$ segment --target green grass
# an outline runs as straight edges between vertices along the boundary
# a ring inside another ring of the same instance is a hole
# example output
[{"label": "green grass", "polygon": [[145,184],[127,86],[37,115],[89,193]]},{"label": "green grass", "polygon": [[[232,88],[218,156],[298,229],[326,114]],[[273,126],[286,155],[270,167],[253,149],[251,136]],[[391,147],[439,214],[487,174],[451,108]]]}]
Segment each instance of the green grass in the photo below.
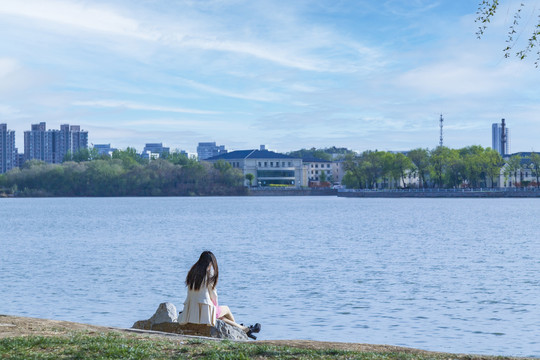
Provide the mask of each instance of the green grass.
[{"label": "green grass", "polygon": [[[198,359],[221,360],[266,359],[356,359],[375,360],[456,359],[450,355],[443,355],[403,353],[364,353],[331,349],[316,350],[291,347],[280,347],[254,343],[240,343],[228,341],[211,341],[196,339],[185,340],[142,337],[134,335],[123,335],[114,333],[102,334],[92,334],[80,332],[64,336],[45,337],[39,336],[20,337],[0,339],[0,359],[135,359]],[[469,356],[463,356],[459,359],[474,359],[479,357]]]}]

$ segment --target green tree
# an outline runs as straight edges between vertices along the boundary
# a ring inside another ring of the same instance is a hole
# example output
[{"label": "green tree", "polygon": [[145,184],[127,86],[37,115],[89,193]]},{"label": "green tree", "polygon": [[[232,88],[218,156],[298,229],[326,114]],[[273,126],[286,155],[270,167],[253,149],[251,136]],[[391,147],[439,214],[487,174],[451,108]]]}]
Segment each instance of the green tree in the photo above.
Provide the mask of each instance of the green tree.
[{"label": "green tree", "polygon": [[171,152],[163,154],[162,158],[176,165],[187,165],[192,159],[189,159],[187,155],[181,152],[178,149]]},{"label": "green tree", "polygon": [[405,179],[407,171],[413,171],[414,167],[413,163],[410,158],[401,153],[398,153],[394,155],[392,167],[392,172],[395,179],[400,179],[405,188]]},{"label": "green tree", "polygon": [[408,152],[407,157],[411,160],[415,167],[420,181],[420,187],[426,187],[427,184],[426,177],[429,172],[430,161],[430,157],[428,149],[417,148],[412,150]]},{"label": "green tree", "polygon": [[124,167],[133,167],[139,164],[143,164],[148,163],[136,152],[136,148],[128,147],[124,150],[115,150],[112,155],[112,159],[120,159],[123,163]]},{"label": "green tree", "polygon": [[450,149],[444,146],[440,146],[430,152],[430,169],[429,167],[431,177],[437,185],[441,188],[444,186],[444,178],[446,170],[449,164],[450,153]]},{"label": "green tree", "polygon": [[320,182],[326,182],[327,180],[327,176],[325,170],[321,170],[321,173],[319,177]]},{"label": "green tree", "polygon": [[354,189],[361,188],[362,186],[360,180],[351,170],[347,170],[344,175],[342,179],[342,184],[346,186],[347,188]]},{"label": "green tree", "polygon": [[253,179],[254,181],[255,176],[251,173],[247,173],[245,176],[246,180],[250,181],[249,182],[249,185],[251,188],[252,184]]},{"label": "green tree", "polygon": [[497,181],[500,176],[501,170],[504,164],[504,161],[501,155],[495,150],[488,148],[484,153],[483,158],[484,172],[485,170],[486,177],[490,179],[492,189]]},{"label": "green tree", "polygon": [[537,188],[540,188],[540,155],[536,153],[532,152],[530,157],[531,165],[531,170],[533,174],[536,178],[536,182]]},{"label": "green tree", "polygon": [[517,186],[518,181],[517,180],[517,175],[518,173],[521,169],[521,156],[519,155],[513,155],[507,162],[505,172],[507,172],[507,174],[511,176],[513,175],[514,177],[514,186]]},{"label": "green tree", "polygon": [[485,151],[483,147],[477,145],[473,145],[459,150],[459,155],[462,159],[463,171],[463,176],[470,186],[474,188],[480,187],[482,179],[485,179],[485,170],[484,161],[485,163],[484,153]]}]

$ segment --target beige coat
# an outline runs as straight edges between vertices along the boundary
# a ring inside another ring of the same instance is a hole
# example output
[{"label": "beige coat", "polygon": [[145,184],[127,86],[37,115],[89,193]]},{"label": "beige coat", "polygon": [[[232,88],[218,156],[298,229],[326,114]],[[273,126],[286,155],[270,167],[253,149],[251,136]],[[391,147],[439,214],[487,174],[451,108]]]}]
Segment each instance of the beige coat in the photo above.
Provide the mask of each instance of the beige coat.
[{"label": "beige coat", "polygon": [[216,320],[216,308],[212,300],[217,304],[217,298],[218,300],[217,292],[213,289],[206,286],[206,282],[203,283],[198,291],[188,289],[188,293],[184,304],[184,308],[178,320],[180,324],[192,323],[199,324],[205,324],[215,326]]}]

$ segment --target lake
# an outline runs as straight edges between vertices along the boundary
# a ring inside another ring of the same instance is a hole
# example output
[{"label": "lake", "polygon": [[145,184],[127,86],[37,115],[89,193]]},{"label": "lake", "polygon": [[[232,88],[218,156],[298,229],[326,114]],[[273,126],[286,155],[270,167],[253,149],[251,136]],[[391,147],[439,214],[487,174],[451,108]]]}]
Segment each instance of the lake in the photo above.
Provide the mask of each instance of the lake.
[{"label": "lake", "polygon": [[137,320],[148,319],[162,302],[173,302],[181,311],[186,292],[183,280],[202,250],[213,250],[219,263],[220,277],[218,288],[220,304],[229,306],[239,322],[263,324],[259,339],[304,339],[398,345],[436,351],[540,357],[540,203],[540,199],[351,199],[332,197],[195,197],[191,198],[64,198],[0,199],[0,313],[122,327],[129,327]]}]

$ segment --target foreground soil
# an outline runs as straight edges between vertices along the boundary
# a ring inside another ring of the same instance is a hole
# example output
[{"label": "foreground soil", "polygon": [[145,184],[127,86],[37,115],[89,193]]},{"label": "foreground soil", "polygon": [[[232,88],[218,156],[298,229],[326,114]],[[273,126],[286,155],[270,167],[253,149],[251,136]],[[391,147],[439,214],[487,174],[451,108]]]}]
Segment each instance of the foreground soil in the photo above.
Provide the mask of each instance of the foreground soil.
[{"label": "foreground soil", "polygon": [[0,358],[14,359],[37,358],[43,359],[66,358],[82,358],[86,359],[101,358],[121,358],[143,359],[147,358],[178,359],[198,358],[203,359],[402,359],[514,359],[509,357],[457,354],[446,354],[394,346],[300,340],[289,340],[234,342],[206,338],[137,330],[98,326],[62,321],[0,315]]}]

